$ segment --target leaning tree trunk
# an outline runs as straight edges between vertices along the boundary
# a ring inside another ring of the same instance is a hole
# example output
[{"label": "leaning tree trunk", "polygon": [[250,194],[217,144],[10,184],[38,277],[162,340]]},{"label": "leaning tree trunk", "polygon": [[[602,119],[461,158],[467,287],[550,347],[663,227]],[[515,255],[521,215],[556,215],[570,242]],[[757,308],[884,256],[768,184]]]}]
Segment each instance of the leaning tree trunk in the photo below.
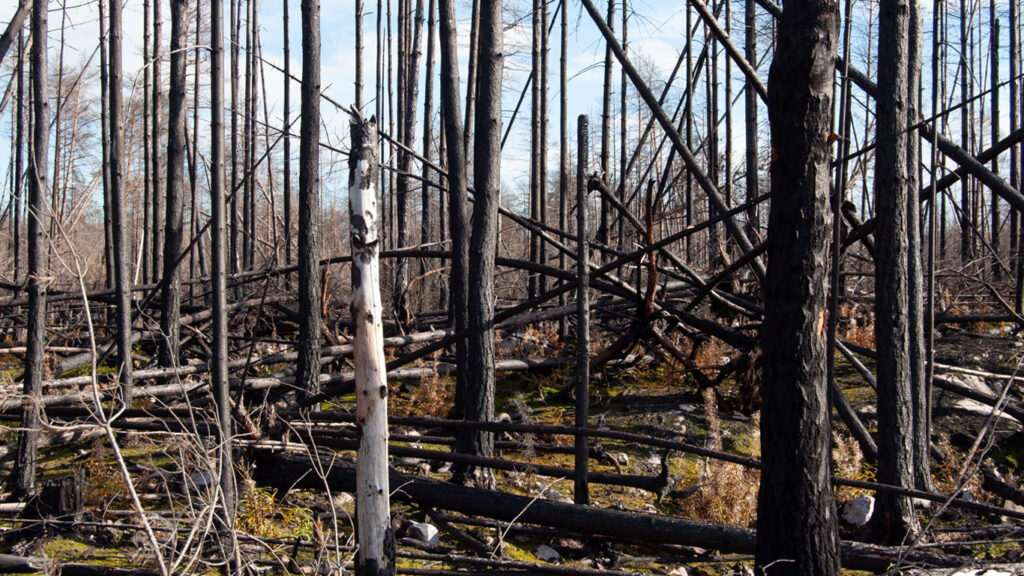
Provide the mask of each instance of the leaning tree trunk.
[{"label": "leaning tree trunk", "polygon": [[[467,328],[468,301],[469,239],[467,205],[467,172],[464,134],[460,101],[457,41],[454,0],[438,0],[438,15],[441,62],[441,105],[445,134],[448,175],[448,222],[452,253],[450,276],[451,305],[455,333],[463,333]],[[456,397],[464,397],[468,392],[464,390],[468,385],[466,369],[469,361],[467,345],[464,338],[456,341]]]},{"label": "leaning tree trunk", "polygon": [[830,479],[830,427],[826,363],[825,307],[826,303],[826,253],[831,215],[828,202],[830,153],[828,142],[832,113],[834,64],[839,34],[839,5],[831,0],[788,0],[779,24],[778,45],[770,71],[768,105],[774,161],[771,168],[772,201],[769,216],[768,241],[768,266],[765,282],[766,313],[762,336],[765,360],[762,419],[762,468],[758,507],[756,564],[767,576],[807,574],[839,574],[839,543],[836,512]]},{"label": "leaning tree trunk", "polygon": [[226,309],[228,242],[226,235],[226,212],[224,140],[224,51],[222,34],[215,32],[223,29],[223,0],[210,0],[211,41],[211,61],[210,68],[211,90],[211,180],[210,193],[211,215],[211,289],[213,333],[211,347],[212,351],[211,384],[219,422],[218,431],[219,474],[226,526],[233,526],[236,502],[236,491],[231,441],[233,428],[229,394],[227,338],[228,330]]},{"label": "leaning tree trunk", "polygon": [[32,12],[31,86],[33,102],[33,145],[30,150],[27,178],[29,182],[28,221],[28,295],[27,340],[24,377],[24,395],[31,400],[25,403],[22,415],[14,483],[14,491],[19,494],[26,494],[32,490],[35,479],[40,418],[38,401],[42,391],[42,382],[45,376],[43,364],[46,322],[45,279],[48,274],[45,268],[46,246],[44,235],[50,217],[45,195],[49,189],[46,171],[48,148],[49,111],[47,81],[47,13],[48,3],[44,0],[35,0]]},{"label": "leaning tree trunk", "polygon": [[130,406],[133,393],[132,370],[131,301],[130,297],[131,279],[129,272],[129,253],[124,184],[124,153],[122,83],[122,7],[119,1],[111,0],[109,6],[110,29],[109,48],[109,58],[110,68],[108,73],[110,189],[114,280],[117,304],[116,316],[118,357],[120,361],[120,374],[119,395],[124,405]]},{"label": "leaning tree trunk", "polygon": [[395,574],[395,542],[390,520],[388,460],[387,397],[388,393],[383,342],[383,307],[380,291],[378,210],[376,193],[377,171],[377,131],[375,122],[358,119],[351,123],[351,153],[349,157],[349,184],[352,261],[352,318],[355,328],[353,359],[355,366],[356,423],[360,433],[356,471],[357,481],[356,501],[358,548],[355,574],[362,576],[385,576]]},{"label": "leaning tree trunk", "polygon": [[185,0],[171,0],[170,78],[167,152],[166,223],[163,253],[161,324],[160,362],[164,366],[173,366],[179,358],[180,276],[178,263],[184,232],[183,227],[185,136],[186,111],[185,107],[186,81],[186,62],[185,43],[188,25],[187,18],[187,6]]},{"label": "leaning tree trunk", "polygon": [[[877,152],[875,190],[877,216],[875,293],[876,335],[878,353],[879,481],[906,488],[913,488],[913,427],[908,306],[907,174],[908,60],[909,7],[907,0],[883,0],[880,7],[878,58],[879,64],[879,90],[877,116]],[[879,495],[874,520],[886,541],[898,544],[914,527],[914,511],[909,497],[886,493]]]},{"label": "leaning tree trunk", "polygon": [[303,68],[301,91],[299,225],[298,239],[299,305],[300,322],[296,384],[301,399],[319,393],[320,351],[320,299],[318,238],[319,170],[320,28],[320,0],[301,0]]},{"label": "leaning tree trunk", "polygon": [[[494,337],[494,285],[498,211],[500,200],[501,87],[503,68],[502,21],[502,0],[481,0],[480,9],[478,79],[477,84],[478,106],[475,118],[474,151],[474,175],[475,201],[473,209],[473,224],[469,244],[469,293],[468,310],[469,346],[466,384],[455,398],[455,418],[473,421],[491,421],[494,414],[495,360]],[[456,433],[455,452],[490,457],[493,453],[493,433],[466,429]],[[456,481],[490,487],[493,483],[493,474],[481,468],[461,464],[453,469]]]}]

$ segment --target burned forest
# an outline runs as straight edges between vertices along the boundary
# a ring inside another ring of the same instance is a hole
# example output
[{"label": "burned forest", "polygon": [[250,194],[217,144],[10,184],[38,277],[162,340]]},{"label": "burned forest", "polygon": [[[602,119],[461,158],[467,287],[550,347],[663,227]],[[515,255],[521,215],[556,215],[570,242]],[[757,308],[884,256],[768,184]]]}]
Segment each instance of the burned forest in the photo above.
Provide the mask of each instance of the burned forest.
[{"label": "burned forest", "polygon": [[1020,0],[432,0],[10,0],[0,14],[0,436],[0,572],[101,576],[244,574],[667,576],[1024,573],[1024,285],[1024,147]]}]

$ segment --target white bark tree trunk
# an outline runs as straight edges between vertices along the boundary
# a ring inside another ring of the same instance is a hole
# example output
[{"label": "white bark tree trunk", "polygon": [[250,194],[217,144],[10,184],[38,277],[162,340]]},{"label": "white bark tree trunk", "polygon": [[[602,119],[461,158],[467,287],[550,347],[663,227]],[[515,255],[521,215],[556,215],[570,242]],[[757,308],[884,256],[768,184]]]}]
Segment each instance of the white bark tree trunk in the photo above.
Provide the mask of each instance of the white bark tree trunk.
[{"label": "white bark tree trunk", "polygon": [[357,492],[356,497],[358,549],[355,572],[361,576],[394,575],[395,541],[390,525],[388,465],[387,397],[388,393],[383,345],[382,304],[380,291],[378,230],[376,190],[377,164],[376,151],[378,138],[375,120],[356,119],[351,124],[352,146],[349,161],[349,180],[352,262],[352,316],[355,326],[354,352],[357,424],[361,432],[357,460]]}]

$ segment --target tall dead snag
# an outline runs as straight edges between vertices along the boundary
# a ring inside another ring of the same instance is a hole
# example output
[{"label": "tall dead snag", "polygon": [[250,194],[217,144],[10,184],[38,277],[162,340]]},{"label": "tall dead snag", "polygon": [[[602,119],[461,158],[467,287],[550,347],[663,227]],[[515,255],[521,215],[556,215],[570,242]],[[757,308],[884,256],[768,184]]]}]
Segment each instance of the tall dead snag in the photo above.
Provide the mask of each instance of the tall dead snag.
[{"label": "tall dead snag", "polygon": [[[759,195],[758,186],[758,173],[757,158],[758,136],[757,132],[758,116],[758,97],[751,79],[747,77],[745,87],[745,140],[746,144],[745,159],[746,172],[745,179],[746,190],[745,199],[750,206],[747,210],[747,226],[746,231],[749,237],[756,238],[759,226],[757,205],[752,202]],[[744,24],[745,32],[745,56],[748,62],[753,64],[757,62],[757,48],[756,44],[757,36],[757,21],[754,0],[745,0]]]},{"label": "tall dead snag", "polygon": [[119,394],[124,405],[130,405],[133,391],[132,373],[133,369],[131,358],[132,351],[129,255],[124,185],[124,154],[122,82],[122,6],[119,0],[108,0],[110,21],[108,89],[109,109],[108,117],[109,127],[109,192],[112,227],[113,269],[117,303],[117,346],[120,363]]},{"label": "tall dead snag", "polygon": [[[459,87],[458,52],[454,0],[438,0],[441,71],[440,96],[445,135],[448,173],[448,222],[452,253],[450,276],[451,307],[455,332],[460,333],[467,329],[468,300],[469,240],[467,205],[467,166]],[[462,397],[468,394],[462,389],[468,386],[466,370],[468,363],[468,349],[464,338],[456,341],[456,396]]]},{"label": "tall dead snag", "polygon": [[211,288],[213,336],[212,343],[211,387],[216,405],[219,423],[218,433],[220,484],[225,512],[225,525],[233,526],[236,497],[233,460],[230,441],[233,427],[229,395],[227,337],[227,258],[224,129],[224,57],[223,36],[219,31],[223,30],[223,0],[210,0],[211,41],[211,59],[210,68],[211,90],[211,179],[210,194],[211,216]]},{"label": "tall dead snag", "polygon": [[300,320],[296,382],[301,400],[319,393],[320,351],[320,285],[319,280],[318,217],[320,175],[319,171],[320,27],[320,0],[302,0],[301,7],[302,31],[302,65],[299,179],[298,252],[299,308]]},{"label": "tall dead snag", "polygon": [[162,27],[161,0],[154,0],[152,4],[153,29],[152,62],[153,77],[151,107],[151,119],[152,125],[150,151],[152,155],[151,178],[152,206],[151,217],[152,227],[149,231],[152,239],[151,250],[152,280],[158,282],[163,271],[162,258],[162,247],[164,228],[164,221],[162,217],[164,197],[161,167],[161,119],[162,103],[161,88],[162,84],[161,67],[161,33]]},{"label": "tall dead snag", "polygon": [[[292,227],[291,174],[290,101],[291,89],[289,19],[289,0],[282,0],[283,10],[284,89],[283,112],[283,165],[284,169],[283,182],[283,213],[285,256],[285,263],[289,266],[292,262]],[[286,286],[290,286],[290,273],[286,278]]]},{"label": "tall dead snag", "polygon": [[377,130],[375,121],[358,119],[351,122],[351,152],[349,158],[349,207],[352,257],[352,317],[355,328],[353,359],[355,366],[356,421],[360,434],[356,471],[357,483],[356,499],[358,543],[356,574],[362,576],[383,576],[395,574],[395,544],[390,522],[388,459],[387,399],[388,393],[383,345],[383,308],[380,290],[378,215],[376,193],[377,171]]},{"label": "tall dead snag", "polygon": [[185,0],[171,0],[170,77],[167,152],[167,173],[165,227],[163,253],[161,323],[160,363],[164,366],[172,366],[178,361],[179,345],[180,293],[181,286],[178,262],[184,233],[183,229],[185,134],[186,112],[185,106],[186,80],[186,60],[185,43],[188,25],[187,18],[187,6]]},{"label": "tall dead snag", "polygon": [[[907,143],[908,99],[908,60],[909,0],[882,0],[880,7],[878,55],[879,69],[877,123],[877,152],[875,190],[877,216],[875,293],[876,335],[878,354],[878,383],[879,449],[878,478],[881,482],[906,488],[913,488],[913,425],[910,356],[910,324],[909,320],[907,203],[908,189]],[[914,528],[914,513],[910,497],[879,493],[874,522],[887,542],[898,543]]]},{"label": "tall dead snag", "polygon": [[809,574],[839,574],[839,544],[836,512],[830,478],[830,427],[826,365],[826,255],[831,217],[828,198],[830,153],[828,144],[833,104],[833,79],[840,20],[838,4],[831,0],[787,0],[779,25],[777,50],[770,71],[768,97],[773,163],[771,169],[772,200],[769,214],[767,274],[765,280],[766,313],[762,336],[765,359],[761,428],[763,461],[758,507],[756,564],[766,576]]},{"label": "tall dead snag", "polygon": [[[500,200],[501,85],[503,68],[502,19],[502,0],[481,0],[479,20],[478,73],[477,84],[478,106],[475,117],[474,144],[474,177],[475,199],[473,210],[473,224],[469,242],[468,357],[466,385],[457,390],[455,401],[455,418],[475,421],[493,421],[495,374],[494,324],[494,285],[498,211]],[[493,455],[493,433],[476,430],[464,429],[456,434],[455,452],[489,456]],[[493,484],[493,475],[485,469],[461,464],[454,468],[454,480],[489,487]]]},{"label": "tall dead snag", "polygon": [[[907,164],[908,168],[907,219],[908,245],[907,255],[908,287],[908,309],[910,376],[913,416],[913,461],[915,488],[926,491],[933,491],[930,469],[930,401],[929,380],[926,375],[925,320],[924,303],[924,272],[922,257],[921,204],[919,200],[921,155],[920,148],[921,136],[916,130],[907,134]],[[921,23],[917,0],[909,0],[908,49],[908,118],[919,118],[921,106]],[[993,193],[993,203],[999,197]]]},{"label": "tall dead snag", "polygon": [[24,392],[27,399],[23,409],[13,489],[17,494],[26,494],[31,490],[35,480],[39,420],[38,401],[44,376],[43,362],[46,320],[45,286],[46,270],[46,244],[44,235],[50,216],[45,198],[49,189],[46,170],[48,147],[49,112],[47,78],[47,13],[48,3],[44,0],[35,0],[32,10],[31,86],[33,105],[33,144],[30,150],[27,178],[29,182],[28,219],[28,286],[27,348],[25,357]]},{"label": "tall dead snag", "polygon": [[[577,428],[586,428],[589,409],[589,371],[590,367],[589,346],[589,248],[586,237],[587,215],[586,186],[586,175],[588,159],[588,118],[585,114],[578,117],[577,136],[578,162],[576,180],[577,240],[577,289],[576,293],[577,337],[576,391],[575,424]],[[575,438],[575,483],[574,500],[576,504],[589,504],[588,468],[589,450],[587,438],[578,434]]]}]

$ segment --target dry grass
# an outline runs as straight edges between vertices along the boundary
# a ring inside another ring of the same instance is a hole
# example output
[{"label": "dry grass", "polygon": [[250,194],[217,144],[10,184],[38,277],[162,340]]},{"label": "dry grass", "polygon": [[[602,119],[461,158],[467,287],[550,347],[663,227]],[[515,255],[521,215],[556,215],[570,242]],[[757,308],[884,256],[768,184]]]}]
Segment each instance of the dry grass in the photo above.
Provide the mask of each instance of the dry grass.
[{"label": "dry grass", "polygon": [[[738,464],[707,459],[703,464],[699,483],[703,486],[699,491],[680,502],[679,513],[687,517],[707,521],[742,526],[749,526],[753,523],[756,513],[759,482],[759,471],[747,468]],[[717,403],[713,389],[707,389],[704,395],[705,407],[709,436],[707,444],[709,448],[721,449],[721,427],[718,417]],[[759,421],[756,417],[751,419],[749,432],[756,439],[759,434]]]},{"label": "dry grass", "polygon": [[453,381],[449,378],[442,378],[435,374],[432,378],[422,381],[413,392],[410,399],[410,408],[416,415],[440,418],[446,417],[454,401],[454,388]]}]

